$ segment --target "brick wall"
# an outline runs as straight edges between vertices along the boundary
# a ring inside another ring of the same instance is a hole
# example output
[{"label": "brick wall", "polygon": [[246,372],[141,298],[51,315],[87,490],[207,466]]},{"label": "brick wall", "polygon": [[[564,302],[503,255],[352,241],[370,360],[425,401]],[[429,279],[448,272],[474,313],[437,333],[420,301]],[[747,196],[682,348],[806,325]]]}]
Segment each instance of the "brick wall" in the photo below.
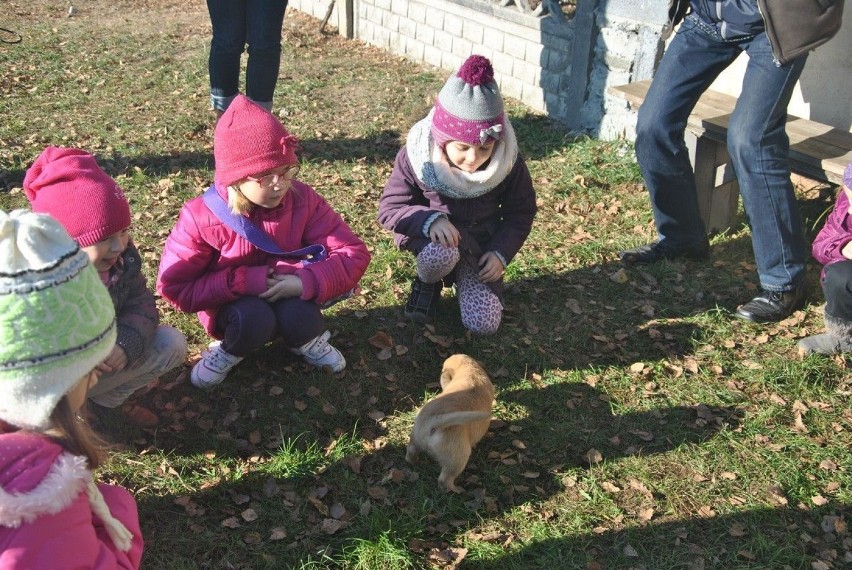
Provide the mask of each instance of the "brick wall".
[{"label": "brick wall", "polygon": [[[665,3],[652,0],[580,0],[575,18],[565,20],[561,13],[541,18],[522,13],[513,6],[504,7],[480,0],[337,0],[329,22],[344,35],[384,49],[417,62],[429,64],[447,71],[455,70],[470,54],[482,54],[492,61],[496,79],[504,96],[518,99],[533,110],[543,112],[572,129],[610,138],[632,133],[635,118],[623,102],[609,98],[605,92],[607,86],[650,77],[660,52],[659,30],[664,17]],[[324,18],[331,0],[290,0],[289,6],[318,18]],[[648,26],[649,15],[659,21]]]}]

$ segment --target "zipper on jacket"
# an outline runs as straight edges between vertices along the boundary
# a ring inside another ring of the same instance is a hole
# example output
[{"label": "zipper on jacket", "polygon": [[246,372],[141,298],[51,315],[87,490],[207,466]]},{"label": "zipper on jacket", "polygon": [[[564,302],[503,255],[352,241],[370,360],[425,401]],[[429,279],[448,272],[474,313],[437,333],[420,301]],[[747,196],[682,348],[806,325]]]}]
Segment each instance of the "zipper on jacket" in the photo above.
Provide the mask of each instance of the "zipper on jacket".
[{"label": "zipper on jacket", "polygon": [[756,5],[759,13],[763,21],[764,25],[764,34],[766,35],[773,57],[773,62],[775,66],[779,68],[782,67],[782,64],[776,53],[776,49],[772,42],[772,39],[769,33],[767,21],[763,13],[763,10],[761,6],[761,0],[757,0]]}]

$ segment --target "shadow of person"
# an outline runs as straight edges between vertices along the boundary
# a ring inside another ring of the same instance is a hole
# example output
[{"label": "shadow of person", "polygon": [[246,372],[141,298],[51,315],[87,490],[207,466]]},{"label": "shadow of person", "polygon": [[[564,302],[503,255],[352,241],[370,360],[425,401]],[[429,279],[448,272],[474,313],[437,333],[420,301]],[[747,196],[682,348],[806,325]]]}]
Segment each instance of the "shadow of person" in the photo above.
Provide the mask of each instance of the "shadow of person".
[{"label": "shadow of person", "polygon": [[571,532],[560,531],[562,536],[513,543],[511,534],[499,531],[476,537],[496,545],[494,555],[477,560],[466,560],[463,567],[473,569],[525,570],[531,568],[645,568],[663,569],[684,568],[838,568],[849,562],[843,559],[849,535],[846,525],[852,512],[847,504],[830,502],[824,506],[800,509],[764,507],[722,515],[707,508],[704,515],[687,519],[653,521],[640,525],[615,524],[615,529],[581,529]]}]

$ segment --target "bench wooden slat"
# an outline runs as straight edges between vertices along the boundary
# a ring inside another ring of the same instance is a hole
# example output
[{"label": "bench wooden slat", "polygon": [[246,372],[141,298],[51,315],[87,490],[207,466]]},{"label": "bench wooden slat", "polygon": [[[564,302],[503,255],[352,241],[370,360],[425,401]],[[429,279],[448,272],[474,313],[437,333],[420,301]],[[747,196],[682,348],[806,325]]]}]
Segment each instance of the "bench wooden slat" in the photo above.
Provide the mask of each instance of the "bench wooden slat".
[{"label": "bench wooden slat", "polygon": [[[843,171],[852,160],[852,133],[821,124],[817,122],[790,115],[787,124],[787,131],[791,146],[790,157],[792,170],[816,178],[839,184],[842,180]],[[689,118],[687,128],[698,136],[708,136],[720,142],[725,142],[730,117],[736,103],[736,97],[709,90],[703,94]],[[638,108],[644,100],[650,85],[650,79],[624,85],[609,87],[608,92],[624,99],[633,106]]]}]

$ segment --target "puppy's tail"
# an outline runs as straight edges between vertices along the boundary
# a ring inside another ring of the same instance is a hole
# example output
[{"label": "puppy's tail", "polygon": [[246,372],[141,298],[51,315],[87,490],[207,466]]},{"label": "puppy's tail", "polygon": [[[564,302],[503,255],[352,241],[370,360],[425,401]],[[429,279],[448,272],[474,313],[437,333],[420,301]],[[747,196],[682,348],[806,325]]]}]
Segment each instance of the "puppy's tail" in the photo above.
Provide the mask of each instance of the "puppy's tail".
[{"label": "puppy's tail", "polygon": [[457,411],[437,415],[433,417],[430,427],[433,429],[439,429],[452,426],[461,425],[487,420],[491,418],[491,413],[482,411]]}]

